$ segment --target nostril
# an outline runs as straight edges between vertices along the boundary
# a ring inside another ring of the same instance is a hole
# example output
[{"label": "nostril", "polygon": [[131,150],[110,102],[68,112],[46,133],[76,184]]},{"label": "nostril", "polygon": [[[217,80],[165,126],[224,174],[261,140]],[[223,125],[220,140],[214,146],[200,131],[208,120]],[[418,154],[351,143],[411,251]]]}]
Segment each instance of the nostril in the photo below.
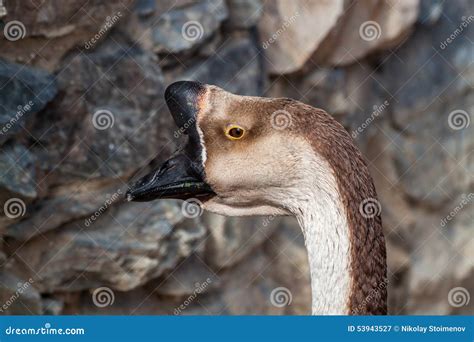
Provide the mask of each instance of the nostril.
[{"label": "nostril", "polygon": [[136,187],[141,187],[152,182],[154,177],[155,177],[155,173],[151,174],[149,174],[140,179],[136,184]]},{"label": "nostril", "polygon": [[166,162],[165,164],[163,164],[161,168],[144,176],[137,181],[134,185],[133,187],[136,188],[140,188],[146,185],[151,183],[162,173],[166,171],[170,167],[165,167]]},{"label": "nostril", "polygon": [[178,162],[177,159],[173,158],[168,160],[160,167],[159,173],[161,173],[165,171],[167,171],[175,167]]},{"label": "nostril", "polygon": [[169,168],[170,164],[171,164],[171,160],[168,160],[164,162],[161,166],[159,170],[163,170]]}]

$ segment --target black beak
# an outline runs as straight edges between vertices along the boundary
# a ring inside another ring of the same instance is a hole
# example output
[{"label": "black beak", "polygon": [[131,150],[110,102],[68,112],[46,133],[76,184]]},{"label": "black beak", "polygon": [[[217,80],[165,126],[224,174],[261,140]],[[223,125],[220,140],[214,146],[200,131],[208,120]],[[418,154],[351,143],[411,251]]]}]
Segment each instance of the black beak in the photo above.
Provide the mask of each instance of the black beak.
[{"label": "black beak", "polygon": [[205,90],[205,86],[196,82],[183,81],[172,84],[166,89],[165,96],[166,101],[174,120],[181,132],[188,135],[188,143],[182,152],[166,161],[161,167],[147,175],[130,187],[126,195],[128,201],[148,201],[165,198],[186,199],[194,197],[205,199],[214,196],[213,192],[209,185],[205,183],[201,157],[202,149],[196,125],[196,117],[199,109],[198,102]]},{"label": "black beak", "polygon": [[152,172],[141,179],[129,189],[126,195],[128,201],[150,201],[156,199],[172,198],[177,199],[186,199],[194,197],[207,197],[213,194],[211,189],[202,179],[189,158],[185,154],[180,154],[165,162],[159,169]]}]

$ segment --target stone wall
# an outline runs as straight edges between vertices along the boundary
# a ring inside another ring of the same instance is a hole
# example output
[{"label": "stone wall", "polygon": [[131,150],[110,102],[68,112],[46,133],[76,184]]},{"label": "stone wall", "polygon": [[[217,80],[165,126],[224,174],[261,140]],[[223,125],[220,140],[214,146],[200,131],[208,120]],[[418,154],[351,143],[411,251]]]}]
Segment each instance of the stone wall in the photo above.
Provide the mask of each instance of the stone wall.
[{"label": "stone wall", "polygon": [[406,0],[323,0],[263,1],[256,0],[100,1],[6,0],[0,12],[0,232],[2,238],[0,258],[0,308],[2,313],[17,314],[304,314],[310,313],[309,273],[302,234],[292,218],[226,218],[198,211],[185,211],[178,200],[126,204],[123,200],[127,182],[144,174],[174,151],[183,139],[175,129],[163,99],[164,88],[174,80],[191,79],[217,85],[237,94],[291,97],[328,111],[348,129],[367,158],[378,190],[388,248],[390,313],[397,314],[472,314],[470,295],[474,293],[473,165],[474,59],[474,3],[469,0],[444,1]]}]

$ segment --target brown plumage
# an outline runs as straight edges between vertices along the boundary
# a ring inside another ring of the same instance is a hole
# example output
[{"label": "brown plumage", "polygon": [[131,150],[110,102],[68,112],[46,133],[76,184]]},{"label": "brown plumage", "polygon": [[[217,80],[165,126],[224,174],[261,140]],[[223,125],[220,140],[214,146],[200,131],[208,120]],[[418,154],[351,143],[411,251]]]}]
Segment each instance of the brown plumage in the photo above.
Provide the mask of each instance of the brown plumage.
[{"label": "brown plumage", "polygon": [[[139,181],[128,193],[128,198],[141,201],[159,198],[200,198],[205,209],[228,216],[269,215],[295,215],[302,226],[308,251],[311,272],[314,314],[387,314],[386,252],[379,209],[366,214],[362,209],[365,201],[376,201],[376,191],[364,159],[343,127],[325,112],[294,100],[239,96],[226,92],[218,87],[191,82],[176,82],[166,90],[166,101],[178,126],[183,127],[190,138],[182,154],[173,157],[159,169]],[[229,136],[229,127],[238,127],[240,135],[236,137]],[[278,116],[283,116],[284,125],[279,128]]]},{"label": "brown plumage", "polygon": [[352,314],[366,315],[370,314],[379,315],[387,314],[387,277],[385,241],[382,228],[382,220],[379,212],[373,217],[365,217],[361,214],[360,205],[366,199],[377,199],[376,191],[366,163],[362,155],[343,126],[324,111],[290,99],[278,99],[277,107],[288,111],[294,119],[294,131],[307,137],[314,149],[328,161],[333,169],[344,204],[347,209],[347,218],[350,226],[351,242],[351,275],[353,279],[349,307]]}]

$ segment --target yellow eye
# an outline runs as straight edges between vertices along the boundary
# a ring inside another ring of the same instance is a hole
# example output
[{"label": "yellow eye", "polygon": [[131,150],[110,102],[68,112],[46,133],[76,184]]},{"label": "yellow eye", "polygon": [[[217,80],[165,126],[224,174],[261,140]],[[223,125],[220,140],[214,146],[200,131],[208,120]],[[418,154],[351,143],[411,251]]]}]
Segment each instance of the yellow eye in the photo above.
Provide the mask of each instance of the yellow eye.
[{"label": "yellow eye", "polygon": [[225,132],[226,136],[230,139],[232,140],[236,140],[240,139],[244,136],[245,132],[244,128],[240,127],[242,126],[234,125],[230,125],[226,128]]}]

